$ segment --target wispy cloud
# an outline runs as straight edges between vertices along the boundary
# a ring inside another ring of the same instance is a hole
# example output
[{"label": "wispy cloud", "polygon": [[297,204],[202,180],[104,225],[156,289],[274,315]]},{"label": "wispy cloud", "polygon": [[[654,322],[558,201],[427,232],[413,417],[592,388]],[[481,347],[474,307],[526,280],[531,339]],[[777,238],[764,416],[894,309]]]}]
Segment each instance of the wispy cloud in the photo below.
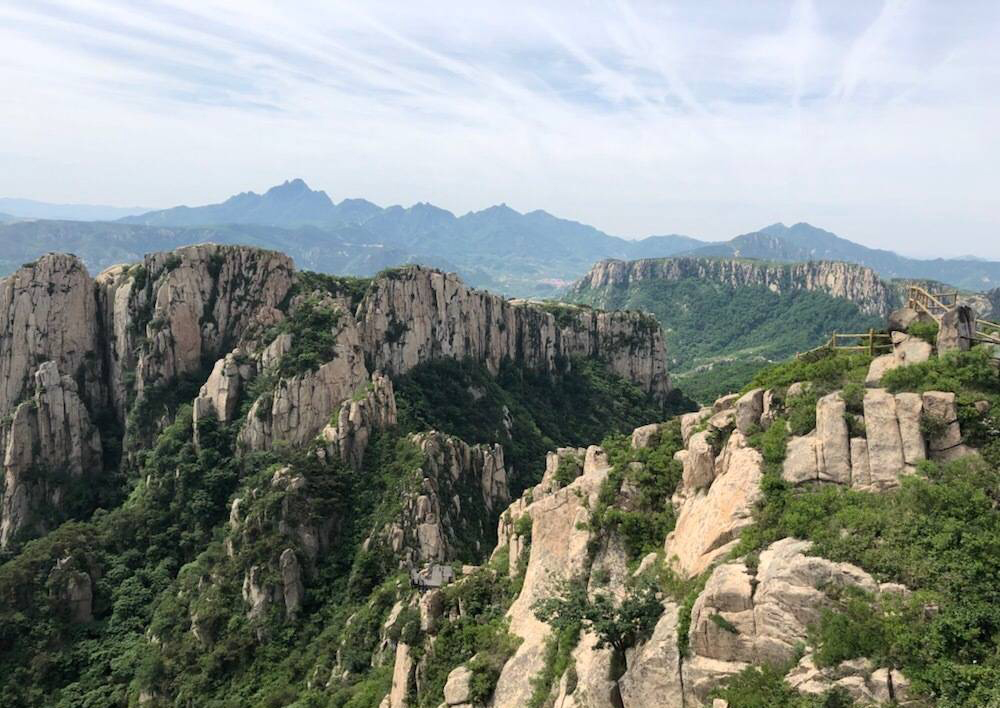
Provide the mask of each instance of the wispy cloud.
[{"label": "wispy cloud", "polygon": [[129,2],[125,0],[9,0],[0,7],[0,194],[64,200],[159,204],[209,201],[299,175],[337,196],[364,196],[383,202],[432,201],[461,212],[502,200],[524,209],[542,207],[624,235],[677,231],[717,238],[777,220],[811,220],[868,243],[899,248],[902,236],[915,239],[912,249],[939,247],[942,229],[956,234],[948,247],[998,256],[995,165],[1000,157],[992,126],[1000,122],[1000,10],[994,2],[934,3],[927,0],[790,0],[784,3],[628,0],[445,3],[228,0]]}]

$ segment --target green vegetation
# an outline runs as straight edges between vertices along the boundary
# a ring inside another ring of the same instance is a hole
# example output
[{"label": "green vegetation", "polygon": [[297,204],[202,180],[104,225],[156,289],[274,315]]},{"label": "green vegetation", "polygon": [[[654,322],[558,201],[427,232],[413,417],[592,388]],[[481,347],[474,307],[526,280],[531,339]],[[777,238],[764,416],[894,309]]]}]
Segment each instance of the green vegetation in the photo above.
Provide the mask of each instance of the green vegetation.
[{"label": "green vegetation", "polygon": [[863,314],[853,303],[817,292],[793,291],[777,294],[763,287],[736,288],[706,279],[689,278],[677,281],[655,279],[639,282],[626,289],[584,292],[579,301],[614,309],[635,309],[653,313],[664,329],[672,374],[677,385],[699,402],[710,402],[720,395],[742,389],[755,372],[772,362],[815,347],[829,338],[832,332],[859,332],[882,327],[881,319]]},{"label": "green vegetation", "polygon": [[727,701],[730,708],[848,708],[854,703],[843,690],[834,690],[823,696],[812,696],[801,694],[787,685],[784,681],[785,667],[774,667],[766,665],[760,667],[749,667],[729,680],[724,687],[712,694]]},{"label": "green vegetation", "polygon": [[926,322],[918,321],[913,323],[908,327],[907,332],[909,335],[922,339],[932,345],[935,345],[940,326],[934,321]]},{"label": "green vegetation", "polygon": [[495,379],[482,365],[473,362],[442,359],[420,365],[394,383],[401,427],[405,430],[433,429],[455,435],[470,443],[498,443],[503,446],[505,462],[516,470],[511,492],[516,495],[541,479],[546,452],[560,446],[586,446],[612,432],[626,433],[643,424],[664,419],[672,413],[690,407],[686,401],[676,398],[663,405],[657,403],[633,385],[610,373],[599,361],[575,358],[555,381],[545,374],[526,371],[506,361]]},{"label": "green vegetation", "polygon": [[647,553],[659,550],[665,537],[673,528],[676,521],[670,499],[681,478],[682,466],[673,455],[683,447],[681,438],[679,421],[675,419],[660,427],[657,445],[636,450],[627,436],[614,435],[604,439],[602,446],[609,457],[612,469],[599,492],[597,503],[591,511],[589,523],[594,535],[592,546],[598,545],[610,533],[618,533],[623,541],[630,560],[635,560]]},{"label": "green vegetation", "polygon": [[[845,588],[826,588],[835,601],[812,630],[817,665],[830,665],[865,655],[878,665],[901,669],[916,689],[946,708],[990,704],[1000,700],[1000,660],[996,643],[1000,630],[1000,513],[996,507],[1000,492],[1000,378],[983,351],[951,354],[890,372],[883,383],[892,391],[954,390],[966,441],[982,449],[982,455],[946,464],[923,462],[917,475],[903,477],[899,490],[875,495],[834,485],[794,489],[779,477],[788,434],[782,418],[750,440],[764,455],[763,500],[755,515],[756,525],[744,531],[736,555],[753,554],[783,537],[812,540],[815,555],[855,563],[883,582],[900,582],[914,592],[908,596],[873,598]],[[812,362],[796,361],[759,374],[758,381],[780,386],[793,380],[809,380],[818,391],[847,383],[845,394],[849,409],[858,407],[860,392],[851,386],[861,364],[840,353]],[[722,696],[732,701],[733,690],[748,700],[737,705],[785,705],[769,692],[786,690],[763,670],[730,685]],[[988,404],[977,410],[976,401]]]}]

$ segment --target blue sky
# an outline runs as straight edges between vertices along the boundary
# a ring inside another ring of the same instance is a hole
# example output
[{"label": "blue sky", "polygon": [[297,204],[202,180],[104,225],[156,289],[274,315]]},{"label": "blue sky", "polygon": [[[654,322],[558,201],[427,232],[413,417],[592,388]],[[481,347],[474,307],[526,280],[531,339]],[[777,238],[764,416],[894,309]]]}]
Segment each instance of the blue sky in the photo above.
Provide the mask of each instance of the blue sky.
[{"label": "blue sky", "polygon": [[520,210],[542,208],[628,238],[666,232],[721,239],[777,221],[808,221],[865,244],[921,255],[975,254],[1000,259],[1000,139],[1000,3],[968,0],[649,2],[342,2],[5,0],[0,12],[0,196],[155,207],[211,202],[298,176],[335,198],[364,197],[383,204],[428,201],[460,213],[503,201]]}]

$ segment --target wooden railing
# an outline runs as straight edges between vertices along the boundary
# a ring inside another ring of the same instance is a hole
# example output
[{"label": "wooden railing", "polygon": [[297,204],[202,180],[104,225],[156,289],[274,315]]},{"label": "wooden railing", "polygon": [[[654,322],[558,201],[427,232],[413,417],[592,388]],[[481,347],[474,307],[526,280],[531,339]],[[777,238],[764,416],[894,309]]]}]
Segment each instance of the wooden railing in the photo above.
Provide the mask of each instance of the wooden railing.
[{"label": "wooden railing", "polygon": [[[871,356],[888,351],[892,351],[892,342],[890,333],[877,332],[873,329],[866,333],[855,334],[847,333],[835,333],[823,344],[813,349],[796,354],[797,359],[825,350],[835,350],[865,352]],[[959,291],[931,292],[919,286],[913,285],[907,287],[907,306],[912,309],[927,314],[940,325],[944,315],[958,306]],[[972,340],[985,343],[1000,345],[1000,323],[976,318],[975,323],[975,330]]]},{"label": "wooden railing", "polygon": [[912,285],[907,288],[908,307],[915,310],[924,312],[940,323],[941,317],[950,310],[956,307],[958,303],[958,291],[932,293],[919,286]]},{"label": "wooden railing", "polygon": [[823,344],[813,349],[797,354],[797,359],[824,350],[853,351],[867,353],[871,356],[892,350],[891,334],[870,329],[867,333],[835,333]]}]

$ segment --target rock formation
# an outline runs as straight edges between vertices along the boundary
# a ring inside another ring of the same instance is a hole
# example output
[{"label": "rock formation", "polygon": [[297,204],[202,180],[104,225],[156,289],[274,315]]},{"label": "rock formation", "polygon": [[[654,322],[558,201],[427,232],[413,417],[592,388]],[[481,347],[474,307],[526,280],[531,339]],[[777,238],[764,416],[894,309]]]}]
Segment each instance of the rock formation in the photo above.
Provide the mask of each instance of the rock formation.
[{"label": "rock formation", "polygon": [[561,325],[552,314],[529,303],[517,303],[489,293],[468,288],[457,276],[418,267],[409,267],[378,279],[359,307],[358,320],[371,368],[393,375],[402,374],[426,360],[437,357],[470,358],[486,365],[495,374],[505,358],[534,370],[556,372],[571,356],[588,356],[606,360],[610,370],[635,383],[646,392],[661,396],[669,391],[664,344],[658,325],[648,316],[632,312],[603,312],[568,306],[570,322]]},{"label": "rock formation", "polygon": [[34,396],[16,407],[9,424],[3,425],[4,453],[4,481],[2,499],[0,503],[0,547],[5,547],[15,538],[26,533],[40,533],[47,530],[46,517],[57,521],[68,488],[86,475],[97,482],[102,468],[100,435],[90,418],[73,379],[60,373],[55,362],[49,361],[40,365],[34,373]]},{"label": "rock formation", "polygon": [[501,446],[469,445],[455,437],[435,432],[412,434],[408,439],[419,450],[421,461],[412,487],[404,491],[402,508],[392,523],[376,532],[368,542],[384,542],[403,566],[416,567],[431,563],[448,563],[458,560],[460,544],[471,544],[481,553],[487,549],[480,544],[492,536],[485,523],[509,502],[508,477]]},{"label": "rock formation", "polygon": [[854,264],[827,261],[787,264],[709,258],[675,257],[664,259],[648,259],[633,261],[608,260],[597,263],[588,274],[572,287],[576,294],[591,290],[627,288],[631,283],[652,279],[677,280],[685,278],[707,279],[735,287],[760,286],[778,293],[800,290],[820,292],[854,302],[861,311],[871,315],[886,316],[898,302],[898,295],[891,285],[881,280],[872,269]]}]

